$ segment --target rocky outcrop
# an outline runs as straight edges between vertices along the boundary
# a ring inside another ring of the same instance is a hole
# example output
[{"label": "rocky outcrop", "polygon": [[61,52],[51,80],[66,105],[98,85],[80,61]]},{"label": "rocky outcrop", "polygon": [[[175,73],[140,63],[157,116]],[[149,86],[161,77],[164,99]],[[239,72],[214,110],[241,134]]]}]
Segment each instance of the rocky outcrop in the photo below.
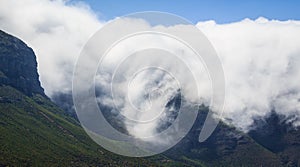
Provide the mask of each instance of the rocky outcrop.
[{"label": "rocky outcrop", "polygon": [[9,85],[30,96],[34,94],[39,94],[45,96],[44,91],[40,84],[39,77],[37,70],[37,66],[36,57],[32,49],[19,39],[16,38],[0,30],[0,85]]}]

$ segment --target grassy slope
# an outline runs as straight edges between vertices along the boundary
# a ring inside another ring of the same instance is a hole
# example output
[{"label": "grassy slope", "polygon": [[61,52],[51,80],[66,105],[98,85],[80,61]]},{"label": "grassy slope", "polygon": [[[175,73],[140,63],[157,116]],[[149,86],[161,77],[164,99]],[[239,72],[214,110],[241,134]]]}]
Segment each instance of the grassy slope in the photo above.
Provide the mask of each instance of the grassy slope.
[{"label": "grassy slope", "polygon": [[146,159],[142,159],[130,158],[118,156],[106,151],[89,139],[83,130],[73,118],[67,115],[66,115],[46,98],[37,95],[32,98],[28,97],[11,87],[7,86],[0,86],[0,165],[19,166],[106,166],[123,166],[127,164],[127,166],[141,166],[139,165],[153,166],[158,165]]}]

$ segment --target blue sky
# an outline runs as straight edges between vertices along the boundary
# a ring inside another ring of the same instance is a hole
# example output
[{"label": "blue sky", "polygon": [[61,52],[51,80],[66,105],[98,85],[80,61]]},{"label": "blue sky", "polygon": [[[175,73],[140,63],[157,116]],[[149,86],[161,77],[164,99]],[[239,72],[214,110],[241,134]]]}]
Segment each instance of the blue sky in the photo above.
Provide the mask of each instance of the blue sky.
[{"label": "blue sky", "polygon": [[228,23],[243,20],[241,19],[248,18],[255,19],[261,16],[268,18],[268,19],[285,20],[291,19],[296,20],[300,20],[300,1],[298,0],[250,0],[244,2],[237,0],[200,1],[194,0],[190,1],[178,0],[129,0],[125,1],[117,0],[112,1],[106,0],[107,1],[99,0],[85,0],[85,2],[90,5],[93,10],[98,14],[100,19],[107,20],[130,13],[142,11],[160,11],[173,13],[181,16],[195,23],[199,21],[210,20],[214,20],[218,23]]}]

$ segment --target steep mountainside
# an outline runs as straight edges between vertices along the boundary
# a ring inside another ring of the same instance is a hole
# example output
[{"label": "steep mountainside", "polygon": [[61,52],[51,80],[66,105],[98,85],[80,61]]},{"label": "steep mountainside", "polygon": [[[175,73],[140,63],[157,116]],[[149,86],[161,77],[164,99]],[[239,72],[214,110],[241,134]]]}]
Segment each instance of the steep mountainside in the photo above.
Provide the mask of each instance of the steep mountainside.
[{"label": "steep mountainside", "polygon": [[169,150],[166,154],[167,156],[180,161],[187,163],[191,165],[208,166],[280,166],[282,165],[277,155],[266,149],[261,146],[248,136],[248,135],[237,130],[233,127],[231,127],[221,122],[217,127],[213,133],[205,142],[201,143],[198,142],[198,137],[202,127],[207,114],[208,109],[202,105],[199,110],[199,113],[195,123],[191,130],[185,138],[173,148]]},{"label": "steep mountainside", "polygon": [[155,165],[144,159],[134,159],[117,156],[104,150],[92,141],[90,139],[74,119],[64,114],[62,110],[58,109],[53,103],[46,98],[38,94],[31,97],[26,96],[26,95],[10,86],[0,86],[0,134],[0,165],[19,166],[106,166],[122,166],[122,164],[134,165],[141,164]]},{"label": "steep mountainside", "polygon": [[[157,164],[146,159],[129,158],[116,155],[106,151],[96,144],[88,137],[75,119],[68,115],[49,100],[45,95],[38,79],[37,66],[35,56],[32,50],[24,43],[18,39],[1,31],[0,32],[0,127],[0,166],[156,166]],[[159,159],[154,160],[159,163]]]},{"label": "steep mountainside", "polygon": [[300,129],[293,126],[289,120],[285,116],[277,114],[276,112],[272,112],[270,115],[265,118],[256,119],[255,123],[255,127],[248,133],[251,137],[264,147],[280,156],[282,162],[288,166],[300,166],[300,153],[299,155],[300,147]]}]

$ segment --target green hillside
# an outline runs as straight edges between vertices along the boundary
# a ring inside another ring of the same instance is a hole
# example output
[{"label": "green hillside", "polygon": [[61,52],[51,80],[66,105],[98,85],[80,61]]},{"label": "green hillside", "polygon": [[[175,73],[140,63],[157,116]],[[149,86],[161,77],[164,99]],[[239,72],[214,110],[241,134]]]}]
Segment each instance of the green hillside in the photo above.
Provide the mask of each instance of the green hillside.
[{"label": "green hillside", "polygon": [[143,159],[128,158],[115,155],[103,149],[92,141],[89,138],[78,124],[72,117],[65,115],[63,111],[59,109],[48,99],[40,95],[34,95],[33,97],[29,97],[17,90],[9,86],[1,86],[0,89],[0,144],[0,166],[6,165],[11,166],[122,166],[127,164],[127,166],[137,166],[141,165],[146,166],[154,166],[155,164]]}]

